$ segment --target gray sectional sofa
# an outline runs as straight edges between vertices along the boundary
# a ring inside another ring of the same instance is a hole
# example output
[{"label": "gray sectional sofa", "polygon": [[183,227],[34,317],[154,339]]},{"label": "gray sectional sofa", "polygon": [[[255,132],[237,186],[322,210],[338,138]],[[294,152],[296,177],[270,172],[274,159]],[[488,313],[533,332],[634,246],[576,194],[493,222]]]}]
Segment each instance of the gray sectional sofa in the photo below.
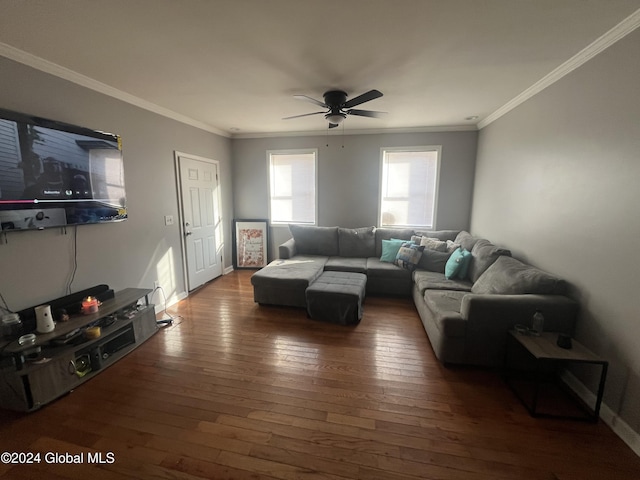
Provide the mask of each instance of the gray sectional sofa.
[{"label": "gray sectional sofa", "polygon": [[[493,366],[501,366],[508,331],[518,324],[530,325],[533,312],[541,309],[545,318],[545,330],[573,334],[579,304],[566,296],[566,283],[559,278],[513,258],[509,251],[496,246],[486,239],[478,238],[465,231],[436,231],[422,232],[413,230],[367,227],[353,229],[345,228],[290,225],[292,238],[279,247],[279,258],[254,274],[251,279],[254,290],[254,300],[260,304],[305,307],[305,290],[325,271],[357,272],[367,275],[366,295],[393,295],[412,296],[418,312],[436,356],[442,363]],[[394,257],[394,245],[403,249]],[[407,262],[407,251],[411,259]]]}]

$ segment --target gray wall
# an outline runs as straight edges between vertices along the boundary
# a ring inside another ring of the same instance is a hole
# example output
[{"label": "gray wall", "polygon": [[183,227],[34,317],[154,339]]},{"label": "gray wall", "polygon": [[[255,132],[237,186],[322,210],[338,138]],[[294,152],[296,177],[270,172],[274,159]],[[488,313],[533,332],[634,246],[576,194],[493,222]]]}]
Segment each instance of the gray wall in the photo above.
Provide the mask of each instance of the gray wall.
[{"label": "gray wall", "polygon": [[[174,163],[174,150],[219,160],[222,176],[223,216],[232,219],[230,139],[188,126],[0,57],[0,107],[91,128],[117,133],[122,136],[129,219],[119,224],[85,225],[77,227],[77,251],[78,267],[71,291],[77,291],[103,282],[117,290],[129,287],[153,288],[153,280],[159,279],[167,297],[177,298],[185,293],[178,218],[178,205]],[[7,235],[8,244],[0,244],[0,291],[12,309],[25,308],[66,294],[66,286],[72,273],[74,228],[69,228],[65,236],[60,229],[11,233]],[[231,231],[225,231],[225,266],[231,265]],[[168,227],[164,225],[164,215],[173,215],[177,223]],[[156,295],[153,300],[159,305],[163,300],[161,295]]]},{"label": "gray wall", "polygon": [[[309,148],[318,148],[318,190],[319,202],[318,225],[352,227],[377,225],[381,147],[442,145],[441,169],[436,222],[436,229],[467,229],[469,225],[477,138],[477,131],[462,131],[458,132],[342,135],[337,132],[327,136],[277,137],[232,140],[234,208],[236,218],[268,218],[268,177],[267,150]],[[277,258],[277,246],[290,237],[287,227],[272,227],[271,231],[270,258]]]},{"label": "gray wall", "polygon": [[542,268],[563,276],[571,282],[582,305],[576,337],[611,362],[604,401],[615,415],[619,415],[636,433],[640,432],[640,350],[638,346],[640,331],[639,273],[640,203],[640,97],[638,88],[640,79],[640,30],[637,30],[556,83],[484,129],[480,131],[471,227],[474,233],[508,246],[518,256]]}]

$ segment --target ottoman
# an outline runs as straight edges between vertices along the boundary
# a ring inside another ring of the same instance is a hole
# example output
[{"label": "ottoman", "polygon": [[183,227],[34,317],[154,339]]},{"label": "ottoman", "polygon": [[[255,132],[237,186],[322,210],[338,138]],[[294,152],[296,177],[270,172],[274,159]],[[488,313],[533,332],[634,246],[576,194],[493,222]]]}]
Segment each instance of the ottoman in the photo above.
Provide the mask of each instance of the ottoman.
[{"label": "ottoman", "polygon": [[367,276],[363,274],[349,272],[325,271],[307,288],[305,294],[308,314],[310,318],[345,325],[356,324],[360,322],[363,310],[362,305],[365,294]]}]

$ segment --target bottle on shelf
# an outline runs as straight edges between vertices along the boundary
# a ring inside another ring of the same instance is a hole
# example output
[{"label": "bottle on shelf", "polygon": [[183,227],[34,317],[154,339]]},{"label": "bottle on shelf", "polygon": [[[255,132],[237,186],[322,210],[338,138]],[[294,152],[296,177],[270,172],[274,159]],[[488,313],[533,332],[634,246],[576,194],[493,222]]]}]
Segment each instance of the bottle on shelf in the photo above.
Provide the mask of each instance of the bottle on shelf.
[{"label": "bottle on shelf", "polygon": [[532,323],[531,334],[535,336],[541,335],[544,329],[544,316],[540,310],[536,310],[532,318]]}]

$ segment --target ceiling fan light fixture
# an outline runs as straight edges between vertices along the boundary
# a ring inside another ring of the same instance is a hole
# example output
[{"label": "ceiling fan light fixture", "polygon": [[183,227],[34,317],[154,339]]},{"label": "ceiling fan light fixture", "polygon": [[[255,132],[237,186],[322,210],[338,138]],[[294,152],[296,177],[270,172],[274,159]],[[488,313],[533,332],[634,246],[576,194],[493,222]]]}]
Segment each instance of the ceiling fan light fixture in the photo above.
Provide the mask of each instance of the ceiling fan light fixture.
[{"label": "ceiling fan light fixture", "polygon": [[325,118],[329,123],[334,124],[339,124],[346,118],[346,114],[340,113],[329,113],[325,115]]},{"label": "ceiling fan light fixture", "polygon": [[347,93],[341,90],[332,90],[324,93],[324,103],[306,95],[294,95],[294,98],[306,101],[327,109],[327,110],[286,117],[282,118],[285,120],[322,114],[329,124],[329,128],[333,128],[339,125],[346,119],[347,115],[353,115],[363,117],[371,117],[376,118],[387,112],[381,112],[351,108],[366,102],[382,97],[384,95],[377,90],[371,90],[349,100],[347,100]]}]

